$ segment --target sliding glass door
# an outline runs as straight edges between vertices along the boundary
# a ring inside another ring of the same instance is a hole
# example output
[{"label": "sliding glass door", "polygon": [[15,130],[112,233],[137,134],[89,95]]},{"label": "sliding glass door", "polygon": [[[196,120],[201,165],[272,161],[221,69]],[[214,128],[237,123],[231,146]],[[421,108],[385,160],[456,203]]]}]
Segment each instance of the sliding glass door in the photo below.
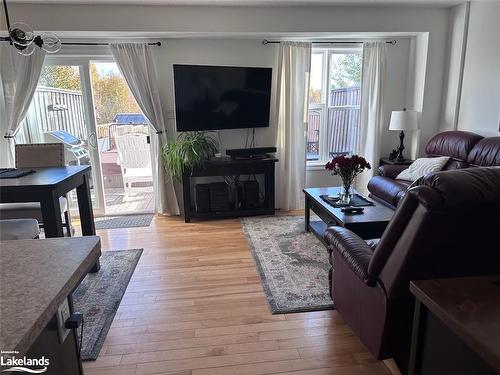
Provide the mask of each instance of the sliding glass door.
[{"label": "sliding glass door", "polygon": [[[65,144],[67,165],[92,165],[92,198],[95,214],[124,214],[154,212],[154,198],[148,123],[131,94],[125,81],[112,58],[102,58],[94,60],[88,57],[80,57],[74,58],[57,56],[48,58],[41,74],[36,92],[27,116],[16,135],[16,143],[34,143],[61,142]],[[70,208],[77,207],[76,197],[69,195]]]},{"label": "sliding glass door", "polygon": [[114,61],[91,61],[89,66],[92,85],[92,92],[95,114],[98,147],[105,201],[104,200],[106,214],[149,213],[154,211],[154,198],[150,146],[149,142],[150,128],[145,117],[140,110],[115,62]]}]

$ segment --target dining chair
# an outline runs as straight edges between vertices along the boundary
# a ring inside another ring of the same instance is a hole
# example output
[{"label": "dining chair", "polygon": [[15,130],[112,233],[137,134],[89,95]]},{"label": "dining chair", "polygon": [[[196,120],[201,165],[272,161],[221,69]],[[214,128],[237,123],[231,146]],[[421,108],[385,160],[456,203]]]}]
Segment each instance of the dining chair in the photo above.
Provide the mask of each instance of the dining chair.
[{"label": "dining chair", "polygon": [[10,219],[8,220],[0,220],[0,241],[14,240],[23,239],[37,239],[40,233],[38,220],[32,219]]},{"label": "dining chair", "polygon": [[[64,144],[60,143],[41,143],[37,144],[17,144],[15,147],[15,160],[16,168],[25,168],[58,167],[65,166]],[[26,203],[4,203],[0,204],[0,219],[4,220],[9,219],[36,219],[40,224],[43,229],[43,221],[41,209],[39,202],[28,202]],[[59,201],[63,218],[63,227],[65,227],[68,237],[72,237],[72,229],[68,201],[66,196],[61,196]]]}]

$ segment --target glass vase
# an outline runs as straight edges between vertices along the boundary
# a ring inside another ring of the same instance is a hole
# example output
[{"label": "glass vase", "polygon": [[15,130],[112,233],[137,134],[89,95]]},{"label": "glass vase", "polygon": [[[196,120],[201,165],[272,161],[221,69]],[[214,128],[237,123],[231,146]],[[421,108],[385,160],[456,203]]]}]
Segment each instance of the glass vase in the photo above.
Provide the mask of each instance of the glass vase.
[{"label": "glass vase", "polygon": [[353,195],[352,184],[352,180],[343,180],[339,195],[339,199],[340,198],[338,203],[344,205],[350,205],[352,196]]}]

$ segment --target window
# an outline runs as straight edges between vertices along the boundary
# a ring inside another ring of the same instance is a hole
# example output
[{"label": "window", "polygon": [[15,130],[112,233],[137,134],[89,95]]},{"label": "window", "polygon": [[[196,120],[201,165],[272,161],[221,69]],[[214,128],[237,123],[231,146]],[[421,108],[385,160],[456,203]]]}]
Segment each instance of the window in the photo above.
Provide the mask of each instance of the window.
[{"label": "window", "polygon": [[307,158],[308,164],[322,164],[332,157],[343,154],[352,154],[357,139],[360,115],[362,52],[360,47],[345,47],[335,48],[315,48],[312,53],[311,64],[307,142]]}]

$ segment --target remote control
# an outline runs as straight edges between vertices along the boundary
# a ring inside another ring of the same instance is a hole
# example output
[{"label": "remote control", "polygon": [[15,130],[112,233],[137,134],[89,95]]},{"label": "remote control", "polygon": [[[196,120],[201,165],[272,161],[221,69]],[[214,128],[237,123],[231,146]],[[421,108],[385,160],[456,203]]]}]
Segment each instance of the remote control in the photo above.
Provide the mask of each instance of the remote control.
[{"label": "remote control", "polygon": [[340,209],[342,210],[341,211],[345,213],[355,214],[359,214],[363,213],[364,208],[362,207],[344,207]]}]

